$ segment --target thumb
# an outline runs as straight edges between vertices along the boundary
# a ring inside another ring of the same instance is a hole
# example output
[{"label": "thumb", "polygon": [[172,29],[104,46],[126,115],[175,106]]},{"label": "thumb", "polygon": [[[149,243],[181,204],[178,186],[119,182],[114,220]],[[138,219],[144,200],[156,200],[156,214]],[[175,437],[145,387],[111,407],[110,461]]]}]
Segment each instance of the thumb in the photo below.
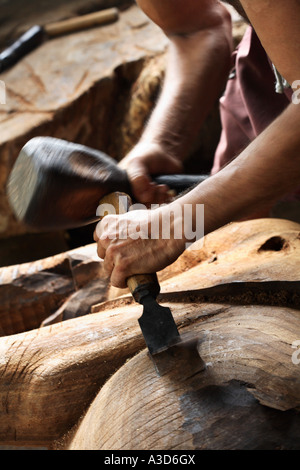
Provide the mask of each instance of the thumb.
[{"label": "thumb", "polygon": [[127,173],[131,184],[133,193],[136,199],[143,203],[147,203],[152,199],[153,191],[153,183],[149,175],[146,166],[142,163],[137,161],[133,161],[127,169]]}]

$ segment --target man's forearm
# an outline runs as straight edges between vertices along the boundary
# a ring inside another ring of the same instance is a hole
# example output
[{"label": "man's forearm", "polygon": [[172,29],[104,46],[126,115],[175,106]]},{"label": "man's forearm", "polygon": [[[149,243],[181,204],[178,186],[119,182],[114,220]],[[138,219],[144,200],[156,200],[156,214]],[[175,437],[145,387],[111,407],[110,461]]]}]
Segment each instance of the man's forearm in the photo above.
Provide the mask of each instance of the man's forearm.
[{"label": "man's forearm", "polygon": [[212,108],[216,100],[219,96],[226,81],[230,65],[231,47],[228,30],[229,25],[225,24],[212,29],[206,30],[185,36],[173,36],[171,40],[166,75],[161,95],[141,139],[142,142],[156,142],[163,146],[167,152],[179,159],[184,160],[207,115]]},{"label": "man's forearm", "polygon": [[283,196],[291,192],[300,185],[300,137],[299,133],[300,119],[300,106],[291,104],[287,110],[278,118],[230,164],[186,195],[180,198],[181,204],[204,204],[205,216],[205,234],[229,222],[250,216],[256,211],[270,206]]}]

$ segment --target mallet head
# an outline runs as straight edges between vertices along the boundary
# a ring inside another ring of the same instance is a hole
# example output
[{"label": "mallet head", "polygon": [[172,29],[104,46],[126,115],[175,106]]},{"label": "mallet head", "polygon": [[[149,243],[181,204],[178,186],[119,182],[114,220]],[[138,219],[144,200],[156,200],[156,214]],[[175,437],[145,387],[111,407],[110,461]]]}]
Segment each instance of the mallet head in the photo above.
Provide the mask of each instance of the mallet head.
[{"label": "mallet head", "polygon": [[50,137],[37,137],[30,140],[22,149],[16,161],[9,178],[7,188],[8,198],[16,217],[26,225],[40,229],[53,230],[73,228],[87,224],[97,220],[96,211],[100,199],[106,194],[117,190],[128,192],[129,184],[126,172],[118,167],[115,161],[103,153],[85,146]]}]

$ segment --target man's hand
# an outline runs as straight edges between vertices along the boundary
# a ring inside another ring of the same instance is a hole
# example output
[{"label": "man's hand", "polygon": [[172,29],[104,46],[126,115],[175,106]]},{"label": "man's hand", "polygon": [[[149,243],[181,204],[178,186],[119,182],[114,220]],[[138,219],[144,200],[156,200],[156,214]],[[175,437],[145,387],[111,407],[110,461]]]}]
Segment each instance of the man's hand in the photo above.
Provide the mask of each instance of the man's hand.
[{"label": "man's hand", "polygon": [[104,260],[104,267],[111,279],[111,284],[116,287],[125,288],[127,278],[133,275],[155,273],[175,261],[185,248],[185,241],[182,239],[174,239],[174,225],[179,221],[170,221],[170,237],[161,237],[162,227],[165,227],[166,218],[170,219],[170,215],[168,205],[152,210],[136,210],[120,215],[108,215],[98,224],[94,233],[94,239],[97,243],[97,252],[99,257]]},{"label": "man's hand", "polygon": [[[182,172],[182,163],[189,155],[199,131],[225,84],[231,64],[232,36],[231,18],[227,10],[220,2],[212,0],[197,1],[193,0],[139,0],[138,3],[148,16],[166,33],[170,40],[167,68],[162,91],[139,143],[120,163],[121,167],[127,170],[135,198],[142,203],[161,203],[167,200],[168,187],[154,185],[150,175],[178,173]],[[94,238],[98,245],[98,256],[104,260],[104,266],[111,278],[112,285],[119,287],[126,287],[126,279],[131,275],[153,273],[159,271],[176,260],[179,255],[184,251],[186,244],[184,237],[178,239],[174,234],[175,228],[182,227],[182,219],[170,221],[170,237],[153,236],[148,233],[151,226],[170,220],[170,205],[149,211],[137,211],[118,216],[106,216],[96,229]],[[134,225],[141,231],[147,231],[149,236],[130,237],[126,223]],[[196,207],[197,202],[203,202],[196,197],[190,202]]]},{"label": "man's hand", "polygon": [[170,197],[168,192],[169,188],[165,185],[158,185],[153,182],[151,176],[161,174],[174,174],[183,172],[183,166],[181,162],[174,157],[170,155],[159,145],[154,143],[148,144],[139,143],[119,164],[120,167],[126,170],[132,187],[133,194],[136,200],[144,204],[161,204],[169,201]]}]

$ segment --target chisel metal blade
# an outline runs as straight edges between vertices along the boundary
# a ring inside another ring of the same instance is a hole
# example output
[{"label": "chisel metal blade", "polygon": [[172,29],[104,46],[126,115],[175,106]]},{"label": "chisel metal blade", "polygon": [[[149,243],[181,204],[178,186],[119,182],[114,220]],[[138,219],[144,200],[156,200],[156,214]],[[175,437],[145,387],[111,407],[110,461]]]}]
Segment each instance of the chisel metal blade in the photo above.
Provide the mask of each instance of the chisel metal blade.
[{"label": "chisel metal blade", "polygon": [[146,295],[141,301],[144,307],[143,313],[139,320],[139,324],[149,351],[149,355],[154,364],[156,372],[160,377],[169,373],[177,375],[182,379],[192,376],[203,370],[205,366],[199,355],[197,347],[198,340],[180,336],[170,308],[159,305],[151,295]]},{"label": "chisel metal blade", "polygon": [[155,354],[166,349],[180,340],[180,336],[172,314],[169,308],[159,305],[155,299],[150,295],[143,297],[142,302],[143,307],[144,307],[142,316],[138,320],[142,332],[147,346],[149,350],[150,354]]},{"label": "chisel metal blade", "polygon": [[180,336],[180,340],[166,349],[154,354],[149,354],[150,357],[154,365],[156,371],[159,376],[163,376],[170,373],[172,377],[177,380],[185,380],[193,377],[200,372],[204,371],[206,368],[204,361],[200,358],[198,347],[199,341],[198,337],[188,337]]}]

